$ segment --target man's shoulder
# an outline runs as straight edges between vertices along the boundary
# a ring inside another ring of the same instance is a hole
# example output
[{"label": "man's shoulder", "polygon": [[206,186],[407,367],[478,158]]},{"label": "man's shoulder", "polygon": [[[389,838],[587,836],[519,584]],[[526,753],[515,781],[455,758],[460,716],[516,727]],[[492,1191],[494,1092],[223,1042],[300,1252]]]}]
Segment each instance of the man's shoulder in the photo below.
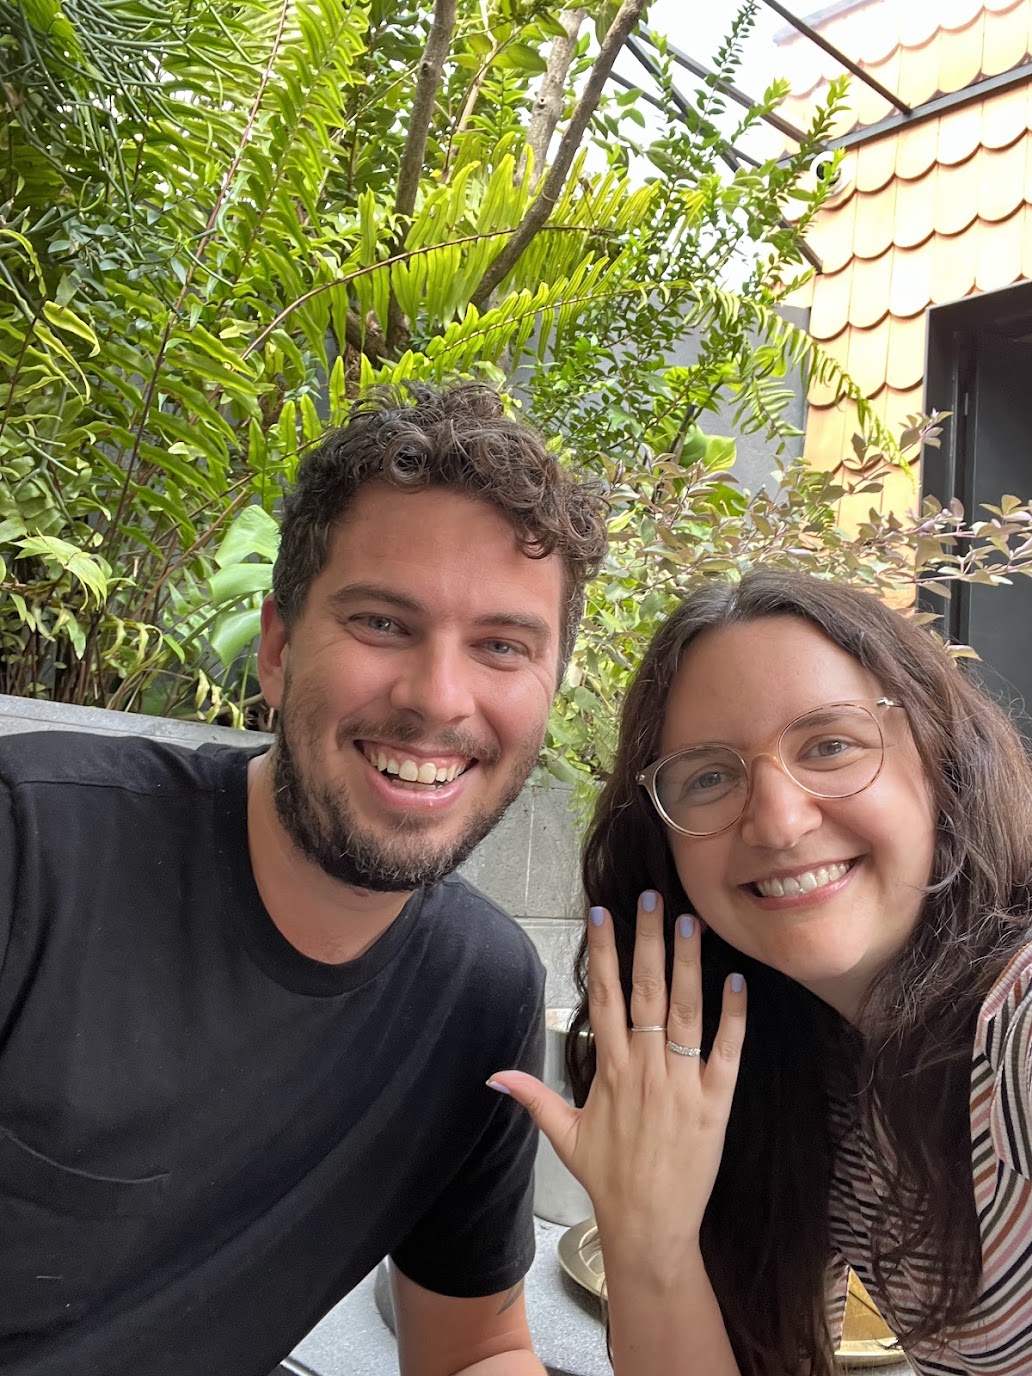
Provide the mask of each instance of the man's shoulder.
[{"label": "man's shoulder", "polygon": [[178,784],[185,788],[206,789],[217,785],[235,749],[226,747],[196,751],[178,745],[142,736],[55,730],[0,735],[0,779],[12,790],[30,786],[63,786],[97,790],[112,789],[141,794],[162,793]]},{"label": "man's shoulder", "polygon": [[428,890],[424,899],[424,911],[432,914],[438,924],[446,930],[463,953],[463,959],[488,964],[494,973],[497,988],[507,978],[519,987],[525,987],[528,980],[535,984],[544,978],[544,968],[536,947],[524,928],[503,908],[462,875],[453,872]]}]

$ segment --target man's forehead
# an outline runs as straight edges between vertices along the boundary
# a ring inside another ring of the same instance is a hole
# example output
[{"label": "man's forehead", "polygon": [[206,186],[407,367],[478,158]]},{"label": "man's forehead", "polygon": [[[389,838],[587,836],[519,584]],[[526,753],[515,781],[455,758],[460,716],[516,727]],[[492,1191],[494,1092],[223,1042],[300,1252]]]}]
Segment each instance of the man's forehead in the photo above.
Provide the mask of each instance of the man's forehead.
[{"label": "man's forehead", "polygon": [[412,613],[451,608],[469,620],[520,627],[557,639],[565,610],[565,569],[557,553],[541,557],[525,551],[509,518],[488,501],[449,489],[431,487],[409,492],[378,481],[364,487],[334,529],[323,578],[325,592],[336,600],[375,593]]}]

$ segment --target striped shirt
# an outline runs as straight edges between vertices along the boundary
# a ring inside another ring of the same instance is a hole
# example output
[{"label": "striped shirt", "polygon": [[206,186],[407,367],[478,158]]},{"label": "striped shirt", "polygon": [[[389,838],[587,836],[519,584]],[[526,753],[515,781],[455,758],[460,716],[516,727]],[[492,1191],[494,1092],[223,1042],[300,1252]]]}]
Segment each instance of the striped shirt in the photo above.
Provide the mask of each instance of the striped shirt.
[{"label": "striped shirt", "polygon": [[[981,1293],[962,1332],[943,1344],[921,1342],[906,1353],[919,1376],[1028,1376],[1032,1371],[1032,946],[1024,947],[1002,973],[980,1010],[973,1050],[970,1109],[974,1190],[981,1235],[983,1270]],[[832,1238],[840,1268],[843,1257],[853,1267],[877,1304],[879,1296],[870,1265],[870,1230],[885,1186],[876,1148],[855,1125],[850,1127],[844,1106],[834,1113],[835,1126],[844,1129],[830,1197]],[[914,1310],[906,1304],[904,1289],[911,1295],[920,1292],[920,1259],[905,1266],[898,1307],[905,1316]]]}]

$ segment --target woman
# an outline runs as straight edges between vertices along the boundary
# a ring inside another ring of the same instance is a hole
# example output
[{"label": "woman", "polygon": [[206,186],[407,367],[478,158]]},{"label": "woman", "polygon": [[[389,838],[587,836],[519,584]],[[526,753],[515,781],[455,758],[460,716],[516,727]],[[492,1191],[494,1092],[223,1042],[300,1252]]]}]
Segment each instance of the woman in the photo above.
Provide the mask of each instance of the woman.
[{"label": "woman", "polygon": [[506,1072],[494,1082],[526,1105],[592,1197],[606,1261],[614,1364],[619,1376],[831,1374],[835,1302],[851,1263],[898,1334],[917,1372],[1007,1375],[1032,1370],[1032,947],[1028,947],[1032,858],[1032,773],[1016,729],[926,632],[861,591],[792,573],[758,572],[693,592],[654,638],[625,703],[617,757],[586,841],[584,882],[592,908],[579,960],[583,999],[568,1051],[583,1110],[574,1110],[528,1077]]}]

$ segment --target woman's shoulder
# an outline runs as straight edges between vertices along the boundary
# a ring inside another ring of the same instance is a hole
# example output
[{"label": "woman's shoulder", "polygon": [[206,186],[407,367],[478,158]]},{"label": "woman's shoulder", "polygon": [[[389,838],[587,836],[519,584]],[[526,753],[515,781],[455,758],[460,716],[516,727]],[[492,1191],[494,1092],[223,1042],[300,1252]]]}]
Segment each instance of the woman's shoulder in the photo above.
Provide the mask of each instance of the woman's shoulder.
[{"label": "woman's shoulder", "polygon": [[1032,1031],[1032,941],[1021,948],[1011,959],[1001,972],[983,1003],[979,1015],[976,1040],[976,1051],[984,1055],[994,1069],[998,1069],[1003,1059],[1005,1051],[1019,1027]]},{"label": "woman's shoulder", "polygon": [[982,1006],[977,1027],[972,1087],[972,1122],[976,1143],[980,1137],[979,1127],[988,1127],[994,1156],[1027,1180],[1032,1178],[1032,944],[1024,946],[1002,971]]}]

